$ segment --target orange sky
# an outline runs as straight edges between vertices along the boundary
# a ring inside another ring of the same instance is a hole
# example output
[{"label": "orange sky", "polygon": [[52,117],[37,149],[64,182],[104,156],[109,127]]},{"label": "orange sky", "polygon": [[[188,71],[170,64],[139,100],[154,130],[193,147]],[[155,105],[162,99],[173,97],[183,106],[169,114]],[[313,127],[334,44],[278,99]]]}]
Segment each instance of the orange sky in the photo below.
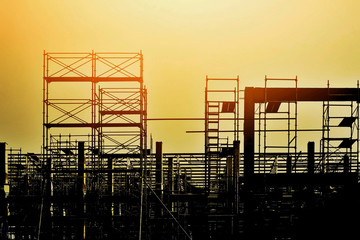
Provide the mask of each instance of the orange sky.
[{"label": "orange sky", "polygon": [[[42,129],[42,56],[43,50],[51,52],[130,51],[132,52],[142,50],[144,55],[144,79],[149,92],[149,117],[204,117],[204,98],[205,76],[218,77],[235,77],[239,75],[242,86],[264,86],[264,74],[273,77],[299,77],[299,87],[325,87],[328,78],[332,86],[356,87],[356,80],[360,78],[360,1],[320,1],[240,0],[184,0],[180,1],[170,0],[50,0],[2,0],[0,10],[0,82],[0,141],[5,141],[12,147],[17,148],[22,147],[24,151],[40,152]],[[185,130],[203,130],[203,122],[171,122],[149,123],[149,131],[153,136],[155,141],[164,141],[164,152],[196,152],[203,151],[204,137],[200,134],[186,134]],[[305,121],[313,115],[304,114]]]}]

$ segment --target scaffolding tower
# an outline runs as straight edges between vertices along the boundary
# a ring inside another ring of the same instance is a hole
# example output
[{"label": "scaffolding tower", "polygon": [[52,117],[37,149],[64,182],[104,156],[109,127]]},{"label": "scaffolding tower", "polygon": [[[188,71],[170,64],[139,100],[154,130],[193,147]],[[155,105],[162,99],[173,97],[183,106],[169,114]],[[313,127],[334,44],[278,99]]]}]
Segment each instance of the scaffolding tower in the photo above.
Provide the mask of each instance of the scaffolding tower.
[{"label": "scaffolding tower", "polygon": [[[359,101],[334,102],[329,100],[330,97],[335,97],[340,94],[334,92],[330,87],[329,80],[327,84],[328,97],[327,101],[323,101],[322,134],[322,138],[320,142],[322,157],[321,165],[318,166],[318,171],[324,173],[345,172],[343,173],[358,172],[359,142],[358,143],[359,135]],[[359,82],[357,82],[357,88],[359,93]],[[357,97],[359,100],[359,95]]]},{"label": "scaffolding tower", "polygon": [[[225,166],[222,163],[221,159],[228,156],[229,149],[232,145],[231,142],[239,140],[239,102],[240,98],[239,83],[239,77],[235,78],[210,78],[206,75],[205,100],[205,181],[205,187],[210,191],[218,191],[219,177]],[[229,115],[233,116],[229,119],[232,123],[232,130],[225,130],[223,125],[225,121],[223,121],[225,115]],[[230,86],[221,83],[224,82],[230,82]]]},{"label": "scaffolding tower", "polygon": [[[75,231],[79,240],[85,238],[85,234],[96,234],[97,225],[103,227],[108,233],[116,231],[110,227],[117,222],[119,226],[124,226],[122,218],[128,215],[128,219],[136,217],[131,222],[139,222],[139,216],[142,209],[142,187],[129,189],[130,179],[135,179],[134,174],[139,173],[138,179],[144,175],[144,168],[146,164],[147,148],[147,125],[146,121],[147,107],[147,93],[143,80],[143,52],[135,53],[108,52],[72,53],[49,53],[44,51],[43,78],[43,160],[49,172],[46,179],[48,186],[44,195],[46,199],[75,195],[74,205],[65,206],[56,202],[46,206],[41,212],[58,216],[76,216],[72,223],[79,228]],[[110,200],[103,199],[99,202],[86,202],[90,195],[99,196],[118,196]],[[104,227],[101,218],[110,213],[114,220]],[[132,228],[126,228],[126,231],[133,231],[137,235],[139,230],[136,223]],[[40,226],[42,236],[49,237],[46,227]],[[89,220],[86,224],[75,218],[82,218],[86,215]],[[134,212],[130,214],[124,214],[124,210]]]},{"label": "scaffolding tower", "polygon": [[[257,170],[258,173],[277,173],[292,170],[292,166],[286,170],[285,166],[293,161],[292,159],[297,157],[297,139],[298,127],[297,118],[298,114],[297,99],[297,92],[298,80],[296,76],[294,79],[286,78],[269,78],[265,75],[264,99],[264,103],[259,103],[258,110],[258,150],[259,152]],[[289,101],[279,101],[269,100],[268,97],[269,82],[292,82],[295,96]],[[276,133],[278,138],[285,139],[277,144],[274,144],[274,138],[268,139],[270,137],[276,136]],[[280,123],[286,126],[286,128],[276,126]],[[286,106],[280,109],[282,104],[286,104]],[[295,170],[296,172],[296,165],[294,165]],[[286,137],[282,136],[286,133]],[[272,141],[272,145],[268,143]]]}]

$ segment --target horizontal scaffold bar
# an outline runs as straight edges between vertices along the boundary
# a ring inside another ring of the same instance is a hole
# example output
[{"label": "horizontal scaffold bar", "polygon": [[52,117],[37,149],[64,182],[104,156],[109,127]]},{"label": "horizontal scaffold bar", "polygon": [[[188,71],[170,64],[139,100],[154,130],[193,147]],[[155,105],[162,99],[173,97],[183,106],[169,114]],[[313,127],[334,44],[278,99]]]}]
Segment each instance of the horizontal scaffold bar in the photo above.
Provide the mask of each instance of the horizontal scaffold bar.
[{"label": "horizontal scaffold bar", "polygon": [[[128,115],[134,114],[132,115],[140,114],[141,112],[141,111],[99,111],[101,115],[111,115],[126,114],[130,114]],[[146,111],[142,111],[143,112],[142,113],[146,113]]]},{"label": "horizontal scaffold bar", "polygon": [[70,128],[75,127],[73,128],[80,127],[90,127],[94,128],[101,127],[140,127],[143,125],[139,123],[98,123],[94,124],[90,123],[51,123],[49,124],[44,124],[45,127],[50,128],[54,127],[63,128]]},{"label": "horizontal scaffold bar", "polygon": [[[140,170],[139,168],[127,169],[94,169],[88,168],[90,169],[84,169],[83,171],[87,173],[121,173],[136,172],[140,172]],[[53,173],[76,173],[79,171],[76,169],[54,169],[50,171]]]},{"label": "horizontal scaffold bar", "polygon": [[144,80],[140,77],[82,77],[78,76],[80,77],[44,77],[45,80],[50,83],[51,82],[140,82]]}]

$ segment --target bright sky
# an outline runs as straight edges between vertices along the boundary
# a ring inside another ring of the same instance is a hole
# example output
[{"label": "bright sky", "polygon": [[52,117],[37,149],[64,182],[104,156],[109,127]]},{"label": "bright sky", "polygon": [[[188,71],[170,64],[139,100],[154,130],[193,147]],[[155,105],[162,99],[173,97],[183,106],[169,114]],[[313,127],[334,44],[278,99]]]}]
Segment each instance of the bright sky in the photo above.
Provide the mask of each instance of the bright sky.
[{"label": "bright sky", "polygon": [[[319,1],[301,0],[223,0],[108,0],[104,1],[96,0],[2,0],[0,10],[0,82],[0,141],[4,141],[14,148],[21,148],[25,151],[39,152],[42,141],[42,58],[43,49],[50,52],[91,52],[89,51],[136,52],[142,50],[144,55],[144,80],[149,92],[148,100],[149,117],[204,117],[204,98],[205,76],[218,77],[235,77],[239,75],[242,86],[264,86],[264,74],[273,77],[299,77],[299,87],[326,87],[326,82],[329,78],[331,86],[356,87],[356,80],[360,78],[360,1],[350,0]],[[203,122],[171,122],[149,123],[149,130],[155,141],[163,141],[164,152],[203,152],[204,138],[202,134],[186,134],[185,130],[204,130]]]}]

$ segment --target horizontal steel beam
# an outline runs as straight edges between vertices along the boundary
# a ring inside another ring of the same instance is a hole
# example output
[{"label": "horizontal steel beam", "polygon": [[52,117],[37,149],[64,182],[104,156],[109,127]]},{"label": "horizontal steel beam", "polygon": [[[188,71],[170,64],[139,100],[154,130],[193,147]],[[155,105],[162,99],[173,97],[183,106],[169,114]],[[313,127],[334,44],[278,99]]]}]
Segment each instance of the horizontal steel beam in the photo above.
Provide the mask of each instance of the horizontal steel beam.
[{"label": "horizontal steel beam", "polygon": [[[312,102],[321,101],[359,101],[359,89],[355,88],[293,88],[266,88],[266,98],[267,102],[277,102],[308,101]],[[261,103],[265,102],[265,88],[258,88],[246,87],[245,91],[251,92],[252,97],[254,103]]]}]

